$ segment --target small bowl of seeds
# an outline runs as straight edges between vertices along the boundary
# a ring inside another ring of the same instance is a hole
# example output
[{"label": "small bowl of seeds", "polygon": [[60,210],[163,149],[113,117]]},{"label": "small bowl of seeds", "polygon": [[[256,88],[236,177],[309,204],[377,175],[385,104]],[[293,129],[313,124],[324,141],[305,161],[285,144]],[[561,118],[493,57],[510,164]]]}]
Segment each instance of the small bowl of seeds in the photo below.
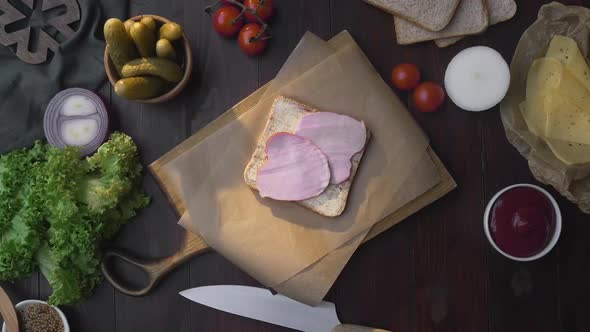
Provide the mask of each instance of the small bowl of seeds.
[{"label": "small bowl of seeds", "polygon": [[[37,300],[26,300],[21,302],[20,302],[15,306],[19,321],[20,330],[17,332],[70,332],[69,324],[63,312],[59,308],[50,305],[43,301]],[[7,329],[4,323],[2,327],[2,332],[13,332],[7,330]]]}]

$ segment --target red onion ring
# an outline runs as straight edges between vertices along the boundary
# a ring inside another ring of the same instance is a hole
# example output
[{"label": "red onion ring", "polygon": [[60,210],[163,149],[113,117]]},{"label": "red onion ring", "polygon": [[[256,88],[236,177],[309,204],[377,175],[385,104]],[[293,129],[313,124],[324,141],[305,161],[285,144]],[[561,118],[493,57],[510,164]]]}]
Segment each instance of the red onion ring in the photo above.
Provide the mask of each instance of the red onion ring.
[{"label": "red onion ring", "polygon": [[[46,138],[51,145],[61,148],[68,146],[60,133],[60,128],[64,121],[71,120],[88,119],[97,121],[98,127],[95,137],[88,143],[78,147],[82,156],[86,156],[91,154],[96,151],[101,144],[105,141],[108,133],[108,115],[105,105],[99,96],[88,90],[80,88],[71,88],[62,91],[55,95],[49,103],[44,116],[44,129]],[[62,108],[66,99],[73,96],[81,96],[86,97],[91,101],[97,112],[87,115],[72,115],[70,116],[62,114]]]}]

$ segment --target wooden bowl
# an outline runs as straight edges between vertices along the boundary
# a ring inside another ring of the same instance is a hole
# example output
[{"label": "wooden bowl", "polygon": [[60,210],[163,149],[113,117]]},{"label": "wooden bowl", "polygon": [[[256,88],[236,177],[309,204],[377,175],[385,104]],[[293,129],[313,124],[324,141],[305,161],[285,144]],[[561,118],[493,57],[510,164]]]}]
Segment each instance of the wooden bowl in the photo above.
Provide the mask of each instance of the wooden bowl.
[{"label": "wooden bowl", "polygon": [[[177,54],[179,57],[181,67],[184,71],[184,74],[181,80],[171,89],[162,95],[148,99],[134,100],[141,103],[152,104],[162,103],[170,100],[178,95],[187,85],[192,73],[193,65],[192,52],[189,41],[184,31],[180,43],[183,49],[177,49]],[[105,71],[109,80],[113,87],[120,78],[120,77],[108,53],[108,45],[106,45],[104,53],[104,63]],[[136,21],[140,21],[144,17],[152,17],[157,23],[160,26],[171,21],[163,17],[155,15],[138,15],[129,19]]]}]

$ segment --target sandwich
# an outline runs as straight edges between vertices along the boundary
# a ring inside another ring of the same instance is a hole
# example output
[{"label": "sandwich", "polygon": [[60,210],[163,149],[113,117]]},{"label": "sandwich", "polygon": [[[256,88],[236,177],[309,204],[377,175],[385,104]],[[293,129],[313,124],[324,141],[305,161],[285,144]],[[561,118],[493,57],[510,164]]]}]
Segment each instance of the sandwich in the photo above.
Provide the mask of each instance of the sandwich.
[{"label": "sandwich", "polygon": [[341,214],[345,209],[352,184],[363,156],[370,133],[363,122],[348,116],[331,112],[325,112],[283,96],[279,96],[274,100],[266,126],[261,135],[255,150],[244,171],[244,179],[246,184],[259,193],[262,197],[285,201],[291,201],[323,216],[335,217]]}]

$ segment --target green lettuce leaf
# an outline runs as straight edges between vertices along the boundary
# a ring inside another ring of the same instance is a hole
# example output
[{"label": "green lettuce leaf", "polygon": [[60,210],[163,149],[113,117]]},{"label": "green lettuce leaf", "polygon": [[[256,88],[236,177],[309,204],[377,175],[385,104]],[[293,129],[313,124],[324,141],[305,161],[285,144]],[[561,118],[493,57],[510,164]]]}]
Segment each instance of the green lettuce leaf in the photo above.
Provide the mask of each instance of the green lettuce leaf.
[{"label": "green lettuce leaf", "polygon": [[89,296],[101,278],[99,267],[101,255],[99,248],[103,240],[112,238],[127,221],[136,215],[136,211],[148,205],[150,199],[141,192],[141,177],[142,169],[135,144],[129,136],[121,133],[113,133],[108,141],[100,147],[95,155],[82,160],[76,148],[59,149],[39,143],[29,150],[18,150],[0,157],[0,280],[12,280],[28,276],[38,266],[54,291],[48,301],[55,305],[75,303]]},{"label": "green lettuce leaf", "polygon": [[31,274],[35,267],[34,255],[40,246],[47,228],[44,222],[43,196],[45,192],[43,181],[45,174],[44,164],[38,162],[43,159],[43,145],[37,144],[31,151],[19,150],[5,156],[0,157],[0,173],[2,190],[0,190],[0,201],[2,205],[0,215],[0,271],[0,280],[11,280],[23,278]]}]

